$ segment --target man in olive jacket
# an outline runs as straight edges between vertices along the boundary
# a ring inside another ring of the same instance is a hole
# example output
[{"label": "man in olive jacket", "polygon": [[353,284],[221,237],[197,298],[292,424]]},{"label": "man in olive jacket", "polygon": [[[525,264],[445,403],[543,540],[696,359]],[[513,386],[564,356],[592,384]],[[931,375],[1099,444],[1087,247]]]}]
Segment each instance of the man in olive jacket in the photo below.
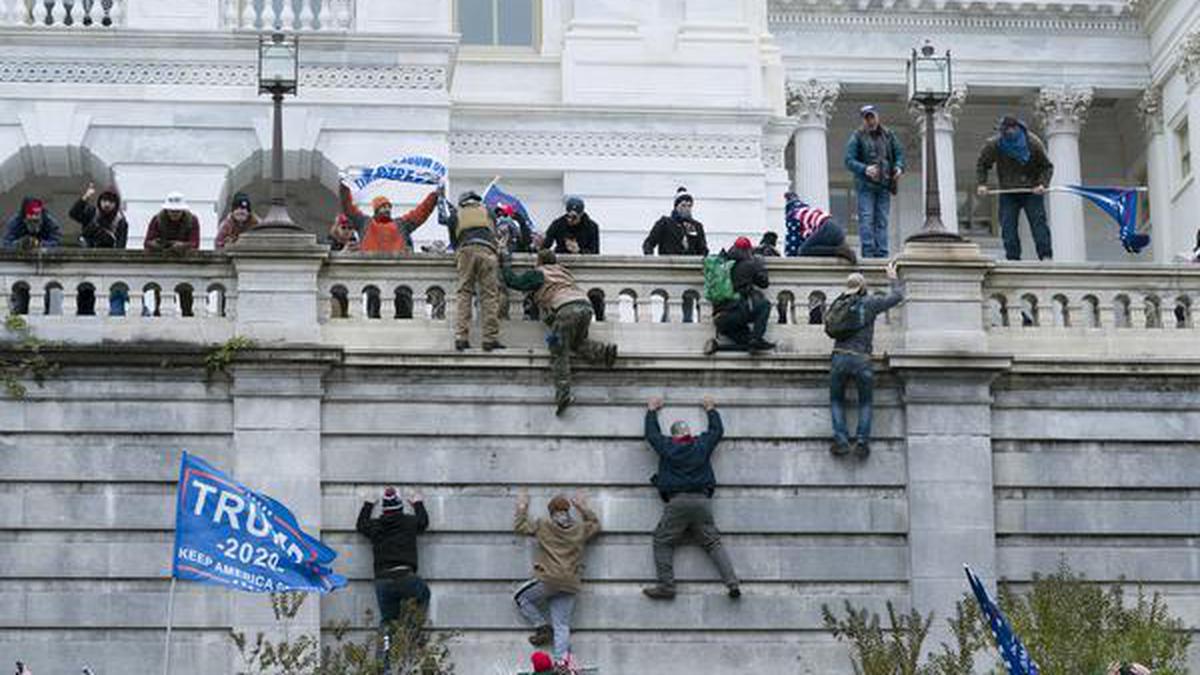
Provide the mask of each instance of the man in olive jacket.
[{"label": "man in olive jacket", "polygon": [[653,550],[658,584],[643,589],[644,594],[653,599],[673,599],[675,595],[673,559],[674,547],[692,531],[717,567],[731,599],[738,599],[741,595],[739,583],[728,554],[724,548],[712,514],[711,499],[717,484],[710,459],[723,435],[722,421],[712,397],[707,395],[702,402],[708,418],[708,430],[698,437],[693,436],[687,422],[677,421],[671,425],[671,437],[667,438],[661,432],[657,414],[664,404],[660,397],[650,399],[645,420],[645,440],[659,456],[658,473],[650,479],[665,503],[663,514],[653,535]]},{"label": "man in olive jacket", "polygon": [[[549,519],[531,519],[528,514],[529,496],[523,492],[518,498],[514,520],[514,530],[518,534],[536,537],[538,547],[534,557],[534,577],[522,585],[513,596],[522,616],[536,628],[529,641],[537,647],[553,641],[553,656],[558,665],[570,661],[570,623],[577,595],[582,585],[581,576],[585,546],[601,529],[599,519],[588,506],[583,492],[578,492],[571,501],[562,495],[555,496],[548,504]],[[571,513],[572,505],[578,511],[580,518],[575,518]],[[542,608],[544,604],[549,611],[549,622]]]},{"label": "man in olive jacket", "polygon": [[379,504],[381,515],[372,518],[377,503],[368,501],[363,504],[357,519],[356,530],[368,538],[372,544],[374,564],[375,589],[381,617],[381,626],[402,618],[406,603],[414,602],[422,612],[429,606],[430,589],[418,573],[417,535],[428,530],[429,518],[420,493],[413,493],[408,500],[413,514],[405,513],[399,494],[394,487],[387,487]]},{"label": "man in olive jacket", "polygon": [[1018,214],[1023,210],[1030,227],[1039,260],[1052,259],[1051,233],[1047,225],[1044,189],[1050,185],[1054,169],[1042,140],[1028,130],[1020,120],[1010,115],[1002,118],[997,126],[997,134],[989,138],[981,149],[977,162],[977,194],[983,196],[988,193],[987,182],[991,168],[995,164],[1000,190],[1015,190],[1019,192],[999,195],[999,217],[1006,258],[1012,260],[1021,260],[1021,245],[1018,233]]}]

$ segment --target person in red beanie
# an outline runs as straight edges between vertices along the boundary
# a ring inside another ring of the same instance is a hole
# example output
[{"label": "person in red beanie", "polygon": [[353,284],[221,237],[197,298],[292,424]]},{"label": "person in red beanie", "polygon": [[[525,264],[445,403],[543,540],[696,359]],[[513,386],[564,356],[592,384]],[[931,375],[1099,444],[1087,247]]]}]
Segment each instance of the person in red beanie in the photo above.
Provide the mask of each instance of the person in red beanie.
[{"label": "person in red beanie", "polygon": [[55,219],[47,212],[43,200],[31,197],[27,197],[22,200],[18,213],[9,220],[5,230],[3,242],[4,248],[26,250],[57,247],[61,240],[61,228]]},{"label": "person in red beanie", "polygon": [[[707,356],[719,351],[743,351],[758,352],[771,350],[776,346],[764,338],[771,311],[771,303],[761,291],[770,286],[766,266],[762,257],[754,254],[752,240],[743,236],[736,239],[731,249],[721,254],[735,262],[730,273],[736,297],[714,304],[714,323],[718,335],[706,342],[704,351]],[[720,340],[722,336],[730,340],[733,344],[721,344]]]}]

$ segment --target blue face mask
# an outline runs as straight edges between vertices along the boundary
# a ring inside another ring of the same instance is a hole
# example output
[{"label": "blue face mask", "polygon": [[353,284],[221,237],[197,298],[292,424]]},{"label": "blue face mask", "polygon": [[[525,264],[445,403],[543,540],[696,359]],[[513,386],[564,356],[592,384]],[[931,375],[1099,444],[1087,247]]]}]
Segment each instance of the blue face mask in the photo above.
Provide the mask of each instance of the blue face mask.
[{"label": "blue face mask", "polygon": [[1029,163],[1031,155],[1028,145],[1026,131],[1020,127],[1007,127],[1001,133],[998,145],[1001,152],[1023,164]]}]

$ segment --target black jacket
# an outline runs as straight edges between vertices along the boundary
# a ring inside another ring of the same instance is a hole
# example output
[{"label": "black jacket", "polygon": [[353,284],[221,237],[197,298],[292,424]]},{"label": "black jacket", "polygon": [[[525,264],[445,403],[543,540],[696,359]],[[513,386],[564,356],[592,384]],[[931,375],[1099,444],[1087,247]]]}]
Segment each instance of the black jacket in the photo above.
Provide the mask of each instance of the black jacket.
[{"label": "black jacket", "polygon": [[569,224],[565,214],[552,222],[545,234],[543,248],[549,248],[553,246],[555,253],[563,254],[572,253],[566,246],[566,239],[575,239],[579,247],[579,254],[600,254],[600,241],[598,225],[584,212],[578,224],[573,226]]},{"label": "black jacket", "polygon": [[711,462],[711,457],[723,435],[722,419],[716,409],[707,412],[708,430],[686,443],[679,443],[661,434],[657,411],[647,411],[645,422],[645,439],[659,456],[658,472],[651,478],[651,482],[659,491],[664,500],[668,500],[674,494],[688,492],[704,493],[711,496],[715,488],[716,481]]},{"label": "black jacket", "polygon": [[376,578],[387,578],[389,570],[398,566],[409,566],[415,574],[418,568],[417,534],[427,530],[429,522],[427,512],[422,502],[417,502],[414,507],[415,514],[411,515],[400,511],[385,514],[377,519],[370,518],[374,503],[365,501],[360,511],[356,525],[356,530],[366,536],[373,545],[374,571]]},{"label": "black jacket", "polygon": [[122,249],[126,248],[128,227],[126,219],[120,210],[120,196],[114,191],[110,190],[100,193],[97,199],[112,199],[117,205],[113,214],[106,218],[101,215],[98,207],[82,199],[78,199],[68,213],[69,217],[82,225],[81,235],[88,248],[115,248]]},{"label": "black jacket", "polygon": [[[643,243],[643,254],[652,255],[657,247],[658,255],[708,255],[708,248],[702,223],[693,219],[683,219],[673,212],[670,216],[664,216],[657,221]],[[691,232],[687,232],[690,226]]]},{"label": "black jacket", "polygon": [[765,262],[762,257],[741,249],[734,249],[723,254],[729,259],[736,260],[731,272],[731,280],[735,291],[739,296],[739,300],[732,300],[721,303],[714,308],[716,312],[720,313],[740,302],[752,302],[764,296],[760,289],[769,288],[769,278]]}]

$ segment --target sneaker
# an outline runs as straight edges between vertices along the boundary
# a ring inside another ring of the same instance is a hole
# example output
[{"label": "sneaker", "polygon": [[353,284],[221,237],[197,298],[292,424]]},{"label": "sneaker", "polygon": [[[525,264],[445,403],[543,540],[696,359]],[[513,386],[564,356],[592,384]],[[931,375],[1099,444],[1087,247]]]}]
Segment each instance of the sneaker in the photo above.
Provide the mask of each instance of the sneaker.
[{"label": "sneaker", "polygon": [[568,395],[567,397],[556,400],[556,416],[561,416],[566,411],[568,407],[574,403],[575,399],[574,395]]},{"label": "sneaker", "polygon": [[775,344],[764,339],[760,339],[752,342],[749,346],[749,351],[756,352],[769,351],[774,350],[776,346]]},{"label": "sneaker", "polygon": [[467,340],[456,340],[454,345],[456,351],[464,351],[470,348],[470,342]]},{"label": "sneaker", "polygon": [[830,453],[836,457],[843,457],[849,454],[851,449],[849,445],[835,441],[830,446]]},{"label": "sneaker", "polygon": [[849,246],[844,243],[836,249],[836,255],[844,259],[851,264],[857,264],[857,256],[854,250]]},{"label": "sneaker", "polygon": [[483,351],[490,352],[496,350],[501,350],[506,349],[506,346],[501,343],[497,341],[491,341],[489,342],[483,342],[482,347]]},{"label": "sneaker", "polygon": [[670,600],[674,598],[676,594],[674,587],[657,584],[653,586],[644,587],[642,590],[647,597],[658,600]]},{"label": "sneaker", "polygon": [[703,350],[704,355],[709,356],[715,354],[718,350],[718,343],[715,338],[711,338],[706,341],[704,345]]},{"label": "sneaker", "polygon": [[854,449],[856,457],[860,459],[867,459],[870,454],[870,447],[868,442],[860,440],[855,445]]},{"label": "sneaker", "polygon": [[727,588],[727,593],[729,598],[733,600],[737,600],[741,598],[742,595],[739,584],[730,584]]},{"label": "sneaker", "polygon": [[551,643],[553,639],[553,628],[549,625],[543,625],[537,627],[534,632],[529,638],[530,644],[534,646],[543,646]]},{"label": "sneaker", "polygon": [[616,344],[610,344],[605,347],[604,356],[604,366],[611,369],[614,365],[618,355],[618,348]]}]

